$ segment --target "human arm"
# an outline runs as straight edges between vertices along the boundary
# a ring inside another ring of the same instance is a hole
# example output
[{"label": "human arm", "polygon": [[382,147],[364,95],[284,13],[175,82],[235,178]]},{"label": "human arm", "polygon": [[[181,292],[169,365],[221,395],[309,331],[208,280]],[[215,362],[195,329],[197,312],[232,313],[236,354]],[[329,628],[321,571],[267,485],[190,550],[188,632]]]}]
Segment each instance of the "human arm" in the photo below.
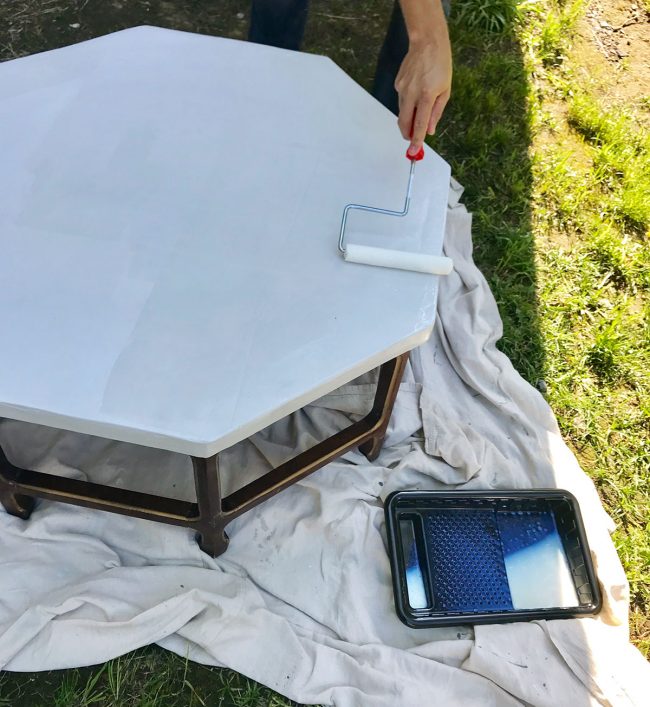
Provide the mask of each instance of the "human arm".
[{"label": "human arm", "polygon": [[440,0],[400,0],[409,39],[409,49],[402,63],[395,82],[395,88],[399,97],[399,113],[398,124],[403,137],[410,141],[409,154],[417,154],[427,133],[433,134],[450,95],[452,72],[452,56],[446,20]]}]

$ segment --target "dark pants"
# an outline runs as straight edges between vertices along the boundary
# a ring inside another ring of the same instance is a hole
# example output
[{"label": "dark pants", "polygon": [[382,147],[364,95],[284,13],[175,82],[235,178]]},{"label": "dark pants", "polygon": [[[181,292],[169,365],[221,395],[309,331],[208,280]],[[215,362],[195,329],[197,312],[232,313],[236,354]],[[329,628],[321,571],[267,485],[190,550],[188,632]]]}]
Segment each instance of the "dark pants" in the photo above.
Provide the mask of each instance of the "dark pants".
[{"label": "dark pants", "polygon": [[[249,41],[289,49],[298,50],[301,44],[306,24],[309,0],[253,0],[252,5]],[[407,32],[399,4],[395,1],[386,37],[379,55],[372,93],[379,101],[397,115],[399,111],[397,94],[394,88],[394,82],[409,45]]]}]

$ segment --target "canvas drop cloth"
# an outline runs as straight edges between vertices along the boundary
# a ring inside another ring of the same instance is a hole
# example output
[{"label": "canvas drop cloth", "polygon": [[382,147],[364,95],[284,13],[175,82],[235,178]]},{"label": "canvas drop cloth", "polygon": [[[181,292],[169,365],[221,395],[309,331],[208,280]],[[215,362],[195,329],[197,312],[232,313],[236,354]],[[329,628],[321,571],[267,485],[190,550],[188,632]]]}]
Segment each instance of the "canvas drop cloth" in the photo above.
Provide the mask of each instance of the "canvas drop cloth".
[{"label": "canvas drop cloth", "polygon": [[[201,552],[189,530],[41,500],[28,523],[0,511],[0,669],[34,671],[97,664],[152,642],[204,664],[230,667],[297,701],[335,706],[415,707],[433,705],[648,705],[650,670],[640,653],[628,643],[626,580],[609,535],[613,524],[602,508],[594,488],[561,439],[554,416],[541,395],[518,376],[507,358],[494,347],[502,331],[497,308],[486,282],[472,261],[471,217],[457,201],[457,189],[447,217],[446,252],[455,261],[455,272],[440,281],[437,324],[429,343],[412,353],[381,456],[372,464],[355,450],[233,522],[228,528],[231,541],[227,553],[214,560]],[[598,618],[485,626],[411,630],[400,623],[394,611],[382,503],[396,489],[502,489],[558,486],[578,497],[604,595],[604,609]],[[5,420],[0,423],[0,441],[9,458],[18,466],[191,499],[193,486],[189,460],[178,455]],[[375,388],[369,379],[354,382],[222,455],[221,465],[231,490],[285,457],[368,410]]]}]

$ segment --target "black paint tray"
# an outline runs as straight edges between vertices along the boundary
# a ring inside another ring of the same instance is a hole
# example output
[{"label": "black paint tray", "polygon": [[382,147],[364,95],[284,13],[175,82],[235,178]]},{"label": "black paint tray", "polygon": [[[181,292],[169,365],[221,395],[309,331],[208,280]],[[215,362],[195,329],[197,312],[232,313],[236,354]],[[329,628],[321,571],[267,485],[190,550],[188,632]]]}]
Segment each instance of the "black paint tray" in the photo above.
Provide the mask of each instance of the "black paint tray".
[{"label": "black paint tray", "polygon": [[574,617],[599,612],[601,598],[577,502],[571,494],[562,490],[472,492],[402,491],[391,494],[386,501],[385,510],[396,610],[401,620],[412,628],[460,624],[494,623],[509,621]]}]

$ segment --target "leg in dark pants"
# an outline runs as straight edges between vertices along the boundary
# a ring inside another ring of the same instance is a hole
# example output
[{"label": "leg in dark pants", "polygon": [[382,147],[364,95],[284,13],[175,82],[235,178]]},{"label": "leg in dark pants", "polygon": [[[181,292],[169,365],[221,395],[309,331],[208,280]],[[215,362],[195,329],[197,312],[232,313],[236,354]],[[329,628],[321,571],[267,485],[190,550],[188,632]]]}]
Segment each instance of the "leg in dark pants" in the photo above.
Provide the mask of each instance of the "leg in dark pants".
[{"label": "leg in dark pants", "polygon": [[[306,24],[309,0],[252,0],[251,23],[248,40],[255,42],[283,48],[298,50],[301,44]],[[408,35],[399,3],[395,0],[387,33],[379,56],[372,93],[380,102],[395,114],[399,114],[398,95],[394,88],[394,83],[400,67],[409,47]],[[449,0],[442,0],[448,15]]]},{"label": "leg in dark pants", "polygon": [[408,36],[403,16],[397,0],[394,5],[387,33],[379,55],[372,92],[373,96],[395,114],[399,114],[398,96],[394,87],[394,83],[401,64],[408,51],[409,43]]},{"label": "leg in dark pants", "polygon": [[309,0],[253,0],[251,8],[251,23],[249,33],[249,41],[281,48],[296,50],[300,48],[306,24]]},{"label": "leg in dark pants", "polygon": [[[253,0],[251,8],[251,23],[249,33],[249,41],[289,49],[298,50],[301,44],[306,24],[309,0]],[[395,2],[387,34],[379,56],[373,90],[373,95],[397,115],[399,111],[397,95],[393,85],[401,63],[408,50],[408,38],[404,21],[398,2]]]}]

